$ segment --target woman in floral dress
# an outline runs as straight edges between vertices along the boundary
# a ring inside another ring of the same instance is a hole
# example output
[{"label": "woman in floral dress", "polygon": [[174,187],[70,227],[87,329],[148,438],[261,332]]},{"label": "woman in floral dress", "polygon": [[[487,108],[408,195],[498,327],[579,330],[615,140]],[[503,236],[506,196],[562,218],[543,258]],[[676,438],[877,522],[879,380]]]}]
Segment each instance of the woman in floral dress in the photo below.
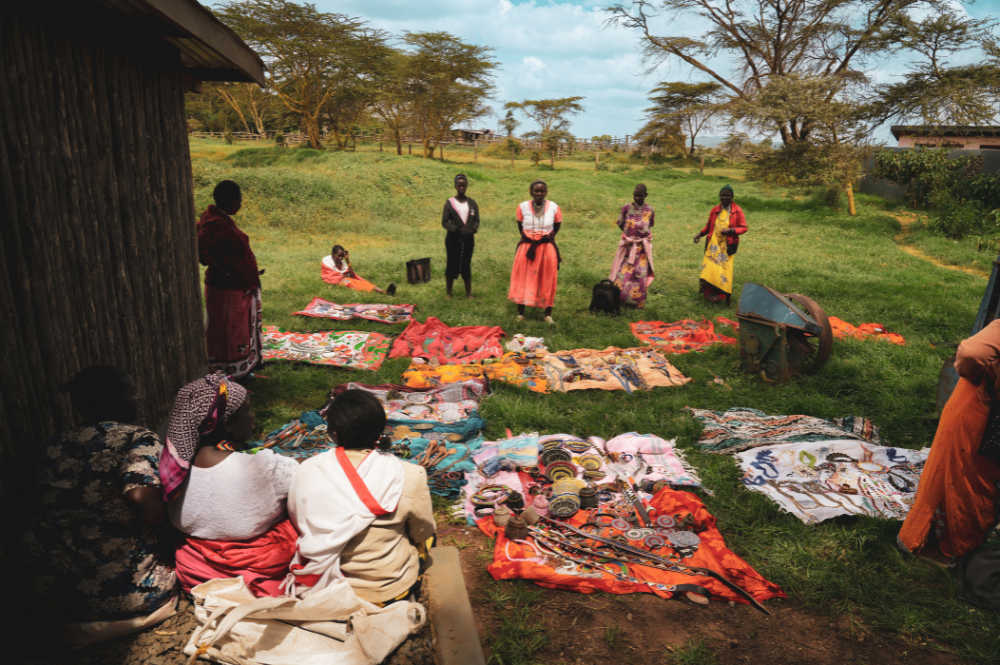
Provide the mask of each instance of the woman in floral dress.
[{"label": "woman in floral dress", "polygon": [[[174,567],[161,545],[161,528],[168,523],[156,464],[162,447],[156,434],[132,423],[137,416],[139,397],[134,380],[123,370],[109,366],[93,366],[79,372],[62,390],[70,393],[72,405],[85,424],[57,433],[46,442],[38,477],[39,493],[38,509],[24,538],[38,595],[51,605],[69,640],[83,644],[123,634],[110,624],[87,628],[79,625],[94,621],[126,623],[125,633],[170,617],[176,596]],[[136,622],[136,617],[146,617],[146,623]]]},{"label": "woman in floral dress", "polygon": [[627,204],[621,209],[617,224],[622,233],[609,278],[621,291],[621,303],[643,309],[647,296],[647,290],[654,278],[651,239],[651,230],[655,221],[655,214],[653,208],[645,203],[647,196],[647,188],[643,183],[635,187],[633,194],[633,203]]}]

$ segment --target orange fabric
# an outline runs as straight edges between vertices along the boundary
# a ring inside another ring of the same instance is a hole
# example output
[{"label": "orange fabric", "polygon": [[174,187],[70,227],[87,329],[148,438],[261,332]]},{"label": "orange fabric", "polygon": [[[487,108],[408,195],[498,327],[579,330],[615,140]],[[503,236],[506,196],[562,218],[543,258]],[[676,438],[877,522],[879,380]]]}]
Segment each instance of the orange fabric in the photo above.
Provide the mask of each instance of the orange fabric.
[{"label": "orange fabric", "polygon": [[350,278],[341,273],[321,264],[321,273],[323,281],[329,284],[342,286],[364,292],[372,292],[377,287],[369,282],[357,276]]},{"label": "orange fabric", "polygon": [[[620,580],[605,571],[598,577],[582,577],[559,572],[555,569],[568,563],[560,558],[549,556],[549,565],[531,561],[510,559],[529,559],[538,556],[533,548],[508,540],[502,530],[493,525],[491,516],[478,521],[478,526],[487,536],[496,538],[493,562],[487,568],[494,579],[529,579],[544,587],[587,593],[602,591],[621,594],[642,592],[653,593],[665,598],[672,598],[672,592],[629,581]],[[693,557],[681,560],[686,565],[712,569],[719,572],[759,601],[786,596],[781,588],[765,579],[748,564],[726,547],[715,520],[695,495],[663,488],[648,504],[658,514],[692,513],[696,523],[707,527],[700,535],[701,543]],[[666,571],[638,565],[628,565],[628,574],[635,579],[666,585],[694,584],[709,589],[714,600],[730,600],[747,605],[746,600],[713,578]],[[589,511],[580,511],[566,522],[579,528],[587,520]],[[630,546],[642,548],[641,543],[630,540]],[[662,548],[664,554],[669,553],[669,548]],[[535,540],[529,536],[528,543]]]},{"label": "orange fabric", "polygon": [[889,341],[898,345],[906,345],[905,338],[898,334],[889,332],[883,325],[876,323],[865,323],[855,326],[831,315],[828,319],[831,325],[834,337],[841,339],[851,337],[859,339],[872,338]]},{"label": "orange fabric", "polygon": [[[944,530],[937,534],[941,552],[947,556],[960,556],[982,544],[986,532],[997,517],[993,504],[998,492],[993,483],[1000,479],[1000,466],[977,453],[987,421],[988,409],[979,395],[977,386],[961,377],[942,413],[930,453],[920,478],[917,496],[901,529],[898,539],[913,553],[925,546],[931,529],[942,516]],[[944,515],[935,515],[939,507]]]},{"label": "orange fabric", "polygon": [[[460,364],[442,365],[436,368],[425,365],[412,365],[403,372],[403,382],[407,387],[419,389],[426,389],[467,380],[487,378],[525,387],[535,392],[548,393],[549,387],[544,372],[537,361],[527,366],[523,366],[513,361],[513,357],[519,353],[506,353],[502,358],[489,364]],[[524,370],[529,366],[533,370],[530,375],[526,375]]]},{"label": "orange fabric", "polygon": [[[683,320],[671,323],[666,323],[659,321],[641,321],[630,324],[633,334],[640,340],[664,352],[678,354],[704,350],[708,346],[718,343],[732,345],[737,344],[737,339],[715,333],[714,326],[711,321],[704,319],[700,322],[692,320]],[[719,325],[731,325],[736,328],[735,322],[720,318]]]},{"label": "orange fabric", "polygon": [[989,400],[987,389],[988,383],[981,380],[985,373],[994,386],[994,392],[1000,392],[1000,320],[995,320],[986,326],[978,333],[962,342],[959,346],[956,354],[955,365],[956,372],[963,378],[979,385],[979,393],[984,402]]},{"label": "orange fabric", "polygon": [[[534,307],[545,308],[553,306],[558,280],[558,251],[554,244],[541,244],[536,247],[536,255],[534,261],[528,261],[527,254],[531,245],[526,243],[518,245],[512,270],[508,298],[518,304]],[[540,240],[544,234],[536,233],[525,230],[525,235],[533,240]]]}]

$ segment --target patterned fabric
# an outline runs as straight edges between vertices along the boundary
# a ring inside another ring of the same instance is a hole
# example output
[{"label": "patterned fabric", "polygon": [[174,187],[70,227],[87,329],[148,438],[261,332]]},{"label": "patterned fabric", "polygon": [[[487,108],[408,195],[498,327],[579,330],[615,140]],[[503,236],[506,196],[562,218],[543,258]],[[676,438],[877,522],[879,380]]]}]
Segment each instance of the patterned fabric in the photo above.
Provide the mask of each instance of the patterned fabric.
[{"label": "patterned fabric", "polygon": [[356,318],[389,324],[413,321],[412,315],[416,306],[408,304],[393,305],[381,304],[355,304],[339,305],[316,296],[305,309],[292,313],[297,315],[345,321]]},{"label": "patterned fabric", "polygon": [[292,332],[273,326],[263,326],[264,355],[264,361],[275,360],[285,360],[357,369],[378,370],[385,358],[390,346],[390,338],[380,334],[360,331],[331,331],[310,333],[302,332]]},{"label": "patterned fabric", "polygon": [[380,400],[385,410],[388,421],[431,421],[449,424],[465,420],[471,417],[478,417],[479,402],[488,392],[488,382],[484,379],[465,381],[429,389],[420,390],[401,385],[383,385],[377,386],[355,383],[342,384],[331,389],[331,397],[351,389],[358,389],[371,393]]},{"label": "patterned fabric", "polygon": [[200,436],[212,433],[237,411],[246,399],[247,392],[244,387],[218,373],[208,375],[187,385],[180,390],[175,400],[167,430],[166,443],[160,454],[159,472],[166,501],[175,499],[190,470],[190,465],[198,449]]},{"label": "patterned fabric", "polygon": [[413,364],[403,372],[403,380],[406,386],[419,389],[431,388],[472,379],[482,379],[486,378],[525,387],[535,392],[544,393],[550,392],[544,369],[538,359],[522,364],[515,362],[514,357],[523,357],[522,353],[512,352],[503,355],[500,359],[483,363],[442,365],[438,367],[431,367],[425,363]]},{"label": "patterned fabric", "polygon": [[860,339],[872,339],[888,341],[898,345],[906,345],[905,338],[897,333],[891,333],[882,325],[878,323],[863,323],[858,326],[854,326],[834,316],[830,316],[829,320],[835,337],[839,339],[851,338]]},{"label": "patterned fabric", "polygon": [[[714,326],[711,321],[704,319],[700,322],[692,320],[682,320],[670,323],[658,321],[642,321],[630,323],[631,331],[640,341],[657,347],[658,350],[668,353],[687,353],[693,351],[702,351],[713,344],[737,345],[737,339],[715,333]],[[738,323],[719,317],[716,321],[721,325],[729,325],[737,329]]]},{"label": "patterned fabric", "polygon": [[154,433],[142,427],[105,421],[95,426],[72,428],[55,435],[46,442],[38,476],[40,495],[37,515],[24,538],[27,555],[32,559],[28,569],[37,572],[35,581],[37,593],[58,607],[68,621],[118,620],[148,614],[166,602],[174,593],[175,573],[161,549],[157,531],[141,522],[123,496],[136,487],[160,487],[156,464],[162,446]]},{"label": "patterned fabric", "polygon": [[504,351],[499,339],[506,335],[499,326],[480,326],[450,327],[435,317],[430,317],[423,323],[413,321],[394,342],[389,358],[408,357],[412,358],[435,359],[442,364],[461,362],[474,362],[502,356]]},{"label": "patterned fabric", "polygon": [[621,290],[621,303],[641,308],[645,306],[648,287],[654,279],[650,229],[654,221],[654,209],[645,203],[641,208],[636,208],[634,204],[627,204],[621,209],[618,225],[622,230],[622,234],[609,277]]},{"label": "patterned fabric", "polygon": [[[728,246],[726,236],[721,235],[722,231],[728,229],[730,225],[730,213],[725,210],[720,210],[715,220],[712,234],[707,240],[700,275],[700,279],[708,285],[713,287],[726,294],[731,294],[733,287],[733,268],[735,255],[729,255],[727,250]],[[705,297],[711,300],[709,292],[705,290]]]},{"label": "patterned fabric", "polygon": [[[478,526],[487,536],[496,538],[493,561],[487,569],[495,579],[530,579],[544,587],[586,593],[601,591],[620,594],[631,593],[653,593],[664,598],[673,598],[678,585],[698,585],[710,591],[712,599],[747,604],[746,600],[713,577],[666,570],[642,565],[611,562],[604,558],[575,551],[565,556],[539,543],[549,529],[543,523],[531,528],[532,533],[526,541],[512,541],[506,538],[503,529],[495,527],[490,516],[477,521]],[[727,547],[716,525],[716,520],[692,493],[663,489],[652,498],[650,505],[660,515],[690,514],[694,522],[706,529],[697,534],[700,545],[691,557],[682,559],[682,565],[712,569],[723,575],[758,601],[787,597],[780,587],[768,581]],[[565,521],[578,528],[592,519],[591,511],[580,511]],[[672,554],[672,549],[667,545],[651,552],[663,558]],[[629,541],[630,546],[648,550],[642,542]],[[623,531],[616,534],[624,538]]]},{"label": "patterned fabric", "polygon": [[261,289],[243,290],[219,289],[207,284],[205,288],[205,300],[208,317],[206,339],[210,367],[238,379],[250,373],[261,362]]},{"label": "patterned fabric", "polygon": [[816,523],[841,515],[851,514],[900,520],[904,519],[913,504],[921,474],[930,449],[918,451],[883,447],[852,440],[824,440],[759,447],[736,454],[743,474],[741,481],[748,489],[765,494],[784,510],[808,524]]},{"label": "patterned fabric", "polygon": [[561,351],[544,355],[542,367],[550,387],[560,392],[595,389],[606,390],[624,390],[629,393],[635,390],[648,391],[655,387],[666,387],[683,385],[691,380],[675,368],[659,353],[651,347],[623,349],[609,347],[603,350],[581,349]]},{"label": "patterned fabric", "polygon": [[609,452],[619,453],[621,461],[626,465],[634,463],[637,469],[633,477],[638,479],[641,475],[642,481],[664,481],[674,488],[702,488],[703,484],[695,469],[685,459],[682,452],[676,448],[676,438],[668,441],[651,434],[639,435],[633,431],[608,440],[603,448]]},{"label": "patterned fabric", "polygon": [[696,409],[685,407],[702,425],[703,431],[698,444],[705,452],[732,453],[761,446],[798,442],[851,439],[881,444],[880,429],[868,420],[852,416],[831,421],[804,415],[777,415],[769,416],[760,410],[743,407],[736,407],[723,412]]}]

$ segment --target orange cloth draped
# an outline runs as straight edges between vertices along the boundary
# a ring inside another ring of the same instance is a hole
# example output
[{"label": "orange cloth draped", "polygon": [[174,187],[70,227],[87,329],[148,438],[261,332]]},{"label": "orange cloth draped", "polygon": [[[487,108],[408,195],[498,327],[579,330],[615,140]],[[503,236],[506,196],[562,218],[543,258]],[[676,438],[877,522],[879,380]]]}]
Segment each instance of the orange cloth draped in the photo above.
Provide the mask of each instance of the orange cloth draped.
[{"label": "orange cloth draped", "polygon": [[342,286],[364,292],[370,292],[377,288],[373,284],[359,277],[349,278],[344,274],[332,269],[325,265],[321,265],[322,275],[323,281],[329,284]]},{"label": "orange cloth draped", "polygon": [[[527,243],[518,245],[512,270],[508,298],[516,303],[532,307],[545,308],[553,306],[558,280],[558,251],[555,245],[550,243],[536,245],[536,255],[533,261],[528,261],[527,254],[531,245]],[[534,241],[540,240],[545,234],[525,230],[525,236]]]},{"label": "orange cloth draped", "polygon": [[186,537],[176,551],[176,567],[178,580],[184,591],[189,593],[193,587],[212,579],[243,577],[249,589],[257,597],[284,595],[285,591],[279,588],[287,576],[299,535],[290,521],[286,518],[255,538],[239,541],[217,541]]},{"label": "orange cloth draped", "polygon": [[[993,483],[1000,479],[1000,466],[977,453],[987,421],[988,409],[979,395],[977,386],[961,377],[955,389],[943,410],[930,453],[920,478],[917,497],[900,531],[899,538],[903,545],[912,552],[920,550],[925,544],[932,528],[939,529],[939,520],[943,519],[943,530],[937,532],[941,552],[947,556],[960,556],[982,544],[987,529],[992,526],[997,516],[993,504],[998,492]],[[943,514],[936,516],[939,508]]]},{"label": "orange cloth draped", "polygon": [[[607,572],[596,573],[593,569],[585,570],[576,565],[574,571],[585,575],[566,574],[555,569],[567,563],[564,559],[549,556],[547,564],[529,560],[538,556],[534,548],[507,539],[502,528],[495,527],[490,516],[477,521],[478,526],[487,536],[496,538],[493,562],[487,569],[495,579],[529,579],[544,587],[586,593],[601,591],[620,594],[646,592],[671,599],[673,591],[650,586],[641,582],[650,582],[661,585],[699,585],[709,590],[713,599],[734,601],[743,604],[749,602],[712,577],[671,572],[651,567],[628,564],[628,572],[637,582],[618,579]],[[726,547],[715,520],[697,497],[687,492],[662,489],[648,504],[662,515],[690,512],[697,523],[707,528],[699,534],[700,546],[692,557],[682,560],[685,565],[712,569],[720,573],[760,602],[773,598],[787,598],[780,587],[764,578],[747,563]],[[578,528],[588,520],[588,511],[580,511],[565,521]],[[630,545],[642,548],[641,541],[631,541]],[[530,536],[528,542],[533,543],[534,538]]]},{"label": "orange cloth draped", "polygon": [[830,316],[829,319],[834,336],[841,339],[851,337],[859,339],[872,338],[889,341],[898,345],[905,345],[906,342],[904,337],[896,333],[889,332],[885,327],[878,323],[865,323],[855,326],[840,319],[834,316]]}]

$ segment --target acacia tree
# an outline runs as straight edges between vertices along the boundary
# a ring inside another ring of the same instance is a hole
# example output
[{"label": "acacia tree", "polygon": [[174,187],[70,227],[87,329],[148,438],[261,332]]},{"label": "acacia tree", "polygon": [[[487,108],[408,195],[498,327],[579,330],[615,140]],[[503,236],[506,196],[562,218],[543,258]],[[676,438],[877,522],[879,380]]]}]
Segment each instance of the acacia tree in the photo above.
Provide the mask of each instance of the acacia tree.
[{"label": "acacia tree", "polygon": [[257,135],[265,135],[265,117],[269,113],[274,102],[274,96],[265,85],[263,88],[254,83],[231,83],[229,84],[216,84],[212,86],[213,92],[219,95],[238,115],[247,133],[252,133],[250,122],[252,122]]},{"label": "acacia tree", "polygon": [[402,51],[392,50],[383,61],[382,66],[376,73],[374,82],[379,92],[372,105],[371,110],[384,124],[390,138],[396,143],[397,155],[402,155],[402,142],[404,130],[407,126],[413,113],[415,96],[414,91],[416,84],[410,55]]},{"label": "acacia tree", "polygon": [[678,121],[671,119],[656,118],[649,120],[634,136],[634,141],[646,149],[646,166],[648,166],[649,158],[653,151],[658,149],[662,152],[679,151],[685,151],[685,138]]},{"label": "acacia tree", "polygon": [[995,121],[997,113],[996,101],[1000,80],[1000,69],[995,62],[981,60],[975,64],[950,66],[950,61],[955,55],[972,50],[990,52],[995,46],[992,34],[997,22],[991,19],[974,19],[949,10],[927,20],[917,21],[906,15],[900,16],[896,24],[885,34],[885,42],[897,49],[915,52],[921,59],[908,65],[902,81],[878,85],[876,101],[870,105],[869,114],[878,124],[891,121],[912,122],[930,127],[952,125],[988,125]]},{"label": "acacia tree", "polygon": [[[517,109],[533,120],[538,124],[538,130],[526,133],[525,137],[538,139],[550,151],[552,167],[554,167],[555,155],[559,143],[566,140],[570,124],[569,116],[581,113],[585,108],[578,102],[585,97],[579,96],[563,98],[540,100],[525,100],[521,102],[509,102],[504,105],[504,109],[510,111]],[[540,156],[540,151],[534,151],[533,156],[537,167]]]},{"label": "acacia tree", "polygon": [[724,110],[722,90],[722,85],[714,82],[687,83],[681,82],[664,82],[652,90],[649,98],[654,105],[646,110],[648,121],[656,123],[674,124],[683,129],[690,142],[688,156],[694,156],[696,136],[703,130],[710,127],[713,120]]},{"label": "acacia tree", "polygon": [[[609,23],[638,31],[644,60],[651,70],[665,62],[685,63],[721,85],[736,100],[750,100],[777,78],[792,76],[819,76],[842,82],[827,91],[829,101],[844,93],[846,83],[867,83],[862,72],[867,64],[892,50],[892,44],[885,40],[886,33],[906,11],[917,8],[942,9],[947,0],[724,0],[633,0],[618,3],[607,9],[612,14]],[[812,117],[797,113],[792,117],[775,117],[768,134],[778,131],[785,145],[807,139],[816,126]],[[688,19],[671,21],[677,32],[667,35],[655,34],[653,19],[661,13]],[[714,65],[720,54],[737,65],[732,73],[719,70]],[[690,25],[707,25],[702,35],[689,35]]]},{"label": "acacia tree", "polygon": [[420,132],[424,157],[433,156],[433,151],[443,138],[449,134],[454,126],[488,115],[493,111],[484,103],[494,97],[493,73],[497,65],[490,48],[466,44],[447,32],[434,32],[414,33],[406,32],[403,42],[408,53],[412,84],[409,88],[412,105],[412,118]]},{"label": "acacia tree", "polygon": [[356,82],[366,64],[370,51],[383,45],[384,33],[366,30],[364,22],[339,14],[318,12],[313,4],[298,5],[287,0],[230,0],[219,5],[215,11],[221,20],[236,31],[264,59],[269,86],[290,111],[299,117],[308,134],[311,148],[321,149],[320,115],[328,101],[342,89]]}]

